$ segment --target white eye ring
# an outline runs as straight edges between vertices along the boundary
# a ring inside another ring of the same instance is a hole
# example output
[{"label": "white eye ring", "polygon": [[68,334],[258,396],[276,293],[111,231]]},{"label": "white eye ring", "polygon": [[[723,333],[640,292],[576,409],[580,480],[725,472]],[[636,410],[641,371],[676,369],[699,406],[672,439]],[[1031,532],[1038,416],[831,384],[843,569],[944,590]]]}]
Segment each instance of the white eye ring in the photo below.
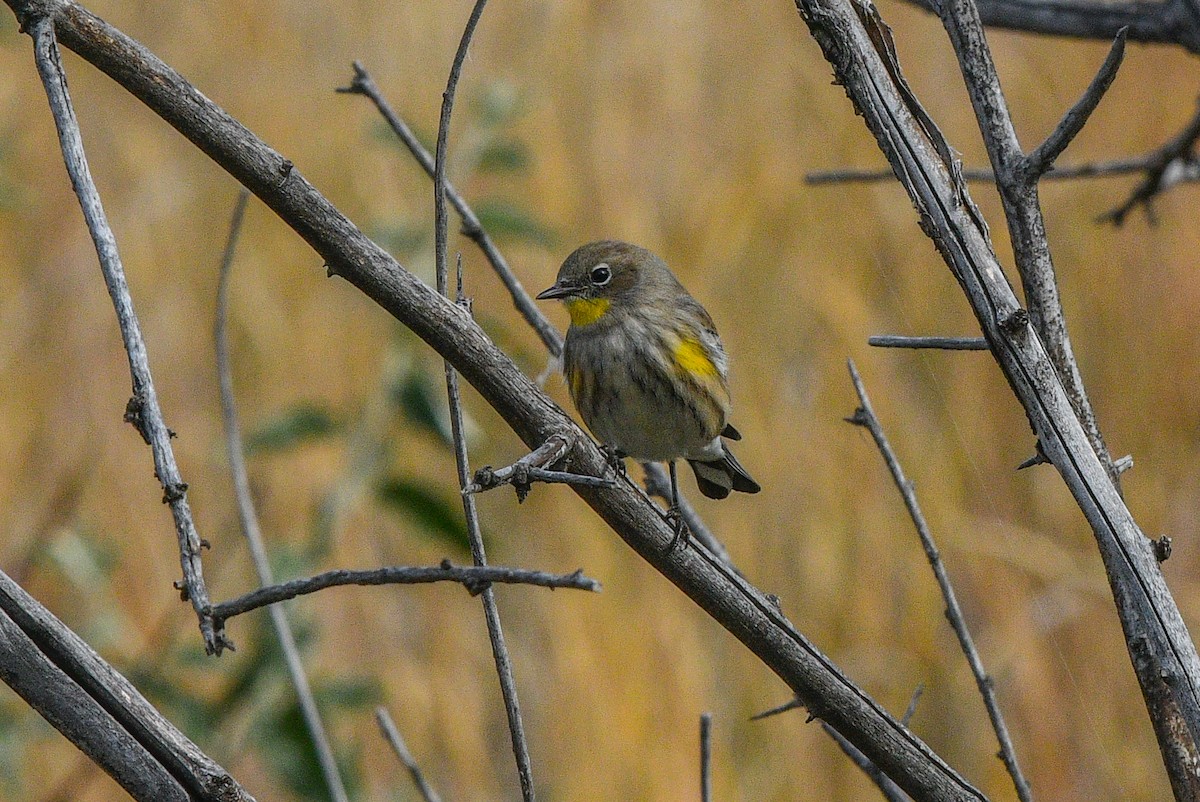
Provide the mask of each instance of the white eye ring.
[{"label": "white eye ring", "polygon": [[597,286],[604,286],[612,279],[612,271],[607,263],[599,263],[590,270],[589,275],[591,282]]}]

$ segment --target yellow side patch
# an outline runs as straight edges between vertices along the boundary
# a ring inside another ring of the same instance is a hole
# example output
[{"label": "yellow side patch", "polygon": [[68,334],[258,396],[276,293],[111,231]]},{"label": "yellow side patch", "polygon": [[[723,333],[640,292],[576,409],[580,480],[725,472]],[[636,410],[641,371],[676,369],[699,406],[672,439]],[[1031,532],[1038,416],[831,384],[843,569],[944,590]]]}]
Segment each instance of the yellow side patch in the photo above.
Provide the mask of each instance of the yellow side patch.
[{"label": "yellow side patch", "polygon": [[579,298],[570,298],[565,301],[572,325],[581,327],[590,325],[598,320],[607,313],[611,305],[611,300],[604,298],[587,299]]},{"label": "yellow side patch", "polygon": [[692,338],[681,339],[674,349],[673,355],[676,366],[684,373],[688,375],[705,377],[718,375],[718,370],[715,364],[707,354],[703,346],[699,340]]}]

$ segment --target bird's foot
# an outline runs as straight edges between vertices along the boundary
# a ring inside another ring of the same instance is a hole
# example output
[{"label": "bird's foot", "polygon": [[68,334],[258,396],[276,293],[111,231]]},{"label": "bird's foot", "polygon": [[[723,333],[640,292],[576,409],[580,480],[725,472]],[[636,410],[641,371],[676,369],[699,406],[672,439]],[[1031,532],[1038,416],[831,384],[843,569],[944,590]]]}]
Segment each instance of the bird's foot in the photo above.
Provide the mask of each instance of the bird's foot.
[{"label": "bird's foot", "polygon": [[665,513],[666,520],[673,528],[674,534],[666,550],[666,554],[671,554],[681,544],[685,546],[689,543],[691,534],[688,526],[682,515],[680,509],[676,506],[671,506]]},{"label": "bird's foot", "polygon": [[626,455],[617,448],[607,444],[601,444],[600,449],[607,463],[619,479],[626,477],[626,467],[624,461]]}]

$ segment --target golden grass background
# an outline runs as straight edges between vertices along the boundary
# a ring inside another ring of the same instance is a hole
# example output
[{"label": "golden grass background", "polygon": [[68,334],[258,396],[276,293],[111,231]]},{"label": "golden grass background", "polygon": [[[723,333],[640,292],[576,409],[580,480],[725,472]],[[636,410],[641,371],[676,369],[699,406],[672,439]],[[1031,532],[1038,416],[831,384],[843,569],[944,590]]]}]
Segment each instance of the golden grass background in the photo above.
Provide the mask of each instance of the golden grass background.
[{"label": "golden grass background", "polygon": [[[697,504],[743,571],[855,680],[898,715],[919,683],[925,687],[912,728],[993,799],[1013,799],[970,674],[942,616],[942,602],[898,497],[868,436],[840,421],[856,406],[844,360],[854,357],[940,543],[1038,799],[1159,800],[1170,795],[1089,531],[1053,470],[1012,471],[1034,448],[1023,414],[986,354],[916,354],[868,349],[869,333],[976,333],[966,304],[896,184],[813,188],[802,181],[810,170],[884,163],[790,3],[495,2],[487,9],[465,69],[451,144],[451,175],[469,199],[502,197],[553,231],[553,244],[518,242],[504,248],[526,288],[542,289],[575,244],[608,235],[640,242],[663,255],[718,322],[733,360],[741,460],[764,486],[762,495]],[[0,20],[0,565],[124,670],[188,689],[196,700],[219,698],[268,637],[260,615],[231,624],[239,652],[202,659],[193,615],[170,586],[180,567],[147,448],[121,419],[130,381],[112,310],[63,168],[26,39],[7,13]],[[717,800],[858,800],[877,794],[802,711],[752,724],[748,716],[789,698],[777,678],[637,558],[567,489],[538,487],[523,507],[505,490],[480,499],[493,562],[565,571],[580,567],[604,583],[603,594],[498,589],[542,800],[696,800],[698,715],[712,710]],[[351,431],[250,461],[265,531],[275,549],[304,548],[320,501],[334,491],[341,502],[320,568],[429,563],[457,554],[374,502],[364,484],[377,442],[392,444],[385,468],[454,495],[452,454],[434,437],[399,422],[384,398],[387,377],[414,370],[440,382],[440,362],[344,281],[326,278],[319,259],[260,204],[251,205],[235,269],[231,315],[237,395],[249,430],[304,402],[332,410]],[[108,3],[89,6],[158,54],[286,156],[366,232],[431,231],[431,184],[383,135],[367,101],[334,93],[360,58],[399,111],[421,132],[432,133],[447,71],[470,4]],[[1190,625],[1200,624],[1197,548],[1197,304],[1195,190],[1179,189],[1157,203],[1158,227],[1136,214],[1119,230],[1092,222],[1130,189],[1127,179],[1046,184],[1042,198],[1076,351],[1111,449],[1136,458],[1124,490],[1144,531],[1175,538],[1166,574]],[[200,532],[214,544],[204,564],[215,597],[228,598],[254,584],[235,514],[222,441],[211,332],[218,262],[237,184],[90,65],[64,57],[93,170],[115,228]],[[289,607],[307,631],[306,664],[318,685],[368,679],[446,800],[516,799],[517,785],[479,602],[455,587],[328,590]],[[1191,112],[1197,64],[1171,48],[1131,46],[1117,83],[1063,163],[1138,154],[1171,136]],[[1107,46],[993,32],[996,58],[1024,145],[1036,145],[1090,79]],[[122,792],[8,691],[0,692],[0,752],[11,772],[0,792],[16,800],[115,800]],[[937,22],[903,4],[883,5],[914,89],[970,165],[986,161],[953,57]],[[240,696],[212,733],[191,733],[260,800],[301,799],[263,747],[262,712],[286,705],[291,691],[276,667]],[[333,708],[328,722],[364,800],[416,799],[363,704]],[[539,346],[471,244],[457,238],[478,317],[531,376],[546,366]],[[531,153],[526,170],[497,174],[463,168],[481,135],[480,98],[514,92],[520,113],[502,129]],[[474,465],[510,463],[523,449],[499,418],[468,392]],[[973,188],[1006,261],[1005,229],[993,189]],[[401,259],[430,278],[428,247]],[[550,381],[553,397],[570,406],[560,379]],[[186,727],[190,711],[166,707]]]}]

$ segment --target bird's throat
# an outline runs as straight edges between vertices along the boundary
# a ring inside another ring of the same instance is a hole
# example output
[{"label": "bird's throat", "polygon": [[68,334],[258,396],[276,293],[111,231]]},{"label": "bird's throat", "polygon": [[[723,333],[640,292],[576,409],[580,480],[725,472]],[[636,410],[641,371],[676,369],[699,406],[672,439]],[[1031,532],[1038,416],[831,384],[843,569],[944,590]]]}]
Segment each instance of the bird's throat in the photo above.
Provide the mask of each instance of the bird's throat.
[{"label": "bird's throat", "polygon": [[606,298],[585,299],[581,298],[572,298],[565,301],[572,325],[579,327],[589,326],[597,321],[607,313],[611,306],[611,300]]}]

